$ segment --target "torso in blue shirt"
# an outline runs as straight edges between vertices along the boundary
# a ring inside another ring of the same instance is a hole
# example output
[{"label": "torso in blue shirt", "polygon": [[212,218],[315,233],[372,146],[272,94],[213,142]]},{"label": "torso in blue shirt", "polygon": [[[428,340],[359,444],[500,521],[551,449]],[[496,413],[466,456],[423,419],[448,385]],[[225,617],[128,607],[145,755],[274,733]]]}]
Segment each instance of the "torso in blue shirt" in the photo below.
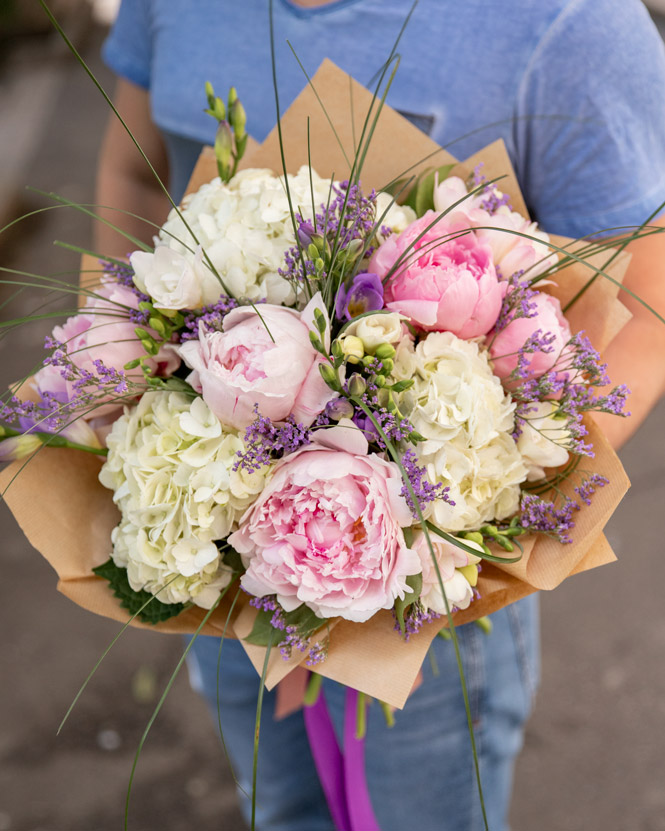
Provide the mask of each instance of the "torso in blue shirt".
[{"label": "torso in blue shirt", "polygon": [[[592,233],[606,227],[643,221],[665,198],[665,64],[661,42],[639,0],[510,0],[421,0],[400,41],[401,64],[387,100],[462,159],[500,136],[506,143],[532,213],[550,231],[572,235]],[[118,22],[105,47],[105,59],[120,75],[150,90],[153,118],[166,137],[172,171],[171,188],[176,197],[181,195],[202,144],[212,142],[216,125],[204,112],[206,79],[221,92],[235,84],[249,116],[248,131],[261,141],[276,123],[270,60],[268,5],[265,0],[124,0]],[[284,110],[307,82],[286,40],[311,75],[326,56],[367,86],[388,56],[411,4],[405,0],[338,0],[320,8],[302,9],[287,0],[274,0],[274,14],[280,99]]]}]

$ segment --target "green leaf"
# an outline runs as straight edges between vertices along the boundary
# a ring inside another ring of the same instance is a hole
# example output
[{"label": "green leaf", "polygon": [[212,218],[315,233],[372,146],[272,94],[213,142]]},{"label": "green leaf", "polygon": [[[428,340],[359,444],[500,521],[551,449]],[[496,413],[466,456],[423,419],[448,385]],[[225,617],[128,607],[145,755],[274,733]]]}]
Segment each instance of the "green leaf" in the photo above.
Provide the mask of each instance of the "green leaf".
[{"label": "green leaf", "polygon": [[283,615],[287,626],[296,626],[301,637],[307,637],[323,626],[327,619],[318,617],[312,609],[304,604],[290,612]]},{"label": "green leaf", "polygon": [[242,573],[246,570],[239,553],[229,546],[228,548],[222,549],[222,556],[224,563],[237,573]]},{"label": "green leaf", "polygon": [[435,178],[438,174],[438,181],[441,182],[447,177],[454,166],[453,164],[448,164],[440,167],[424,176],[418,183],[415,189],[416,191],[414,209],[418,217],[422,216],[429,210],[434,208],[433,193],[434,192]]},{"label": "green leaf", "polygon": [[246,643],[267,647],[270,642],[279,643],[284,638],[283,633],[280,632],[281,637],[276,641],[274,635],[277,630],[271,625],[271,620],[274,612],[259,610],[256,616],[253,627],[249,635],[244,638]]},{"label": "green leaf", "polygon": [[418,189],[418,181],[411,189],[408,194],[403,204],[409,207],[416,212],[416,201]]},{"label": "green leaf", "polygon": [[[133,615],[138,612],[139,619],[146,623],[155,624],[168,619],[177,615],[186,608],[186,604],[179,603],[167,604],[162,602],[155,596],[144,590],[134,592],[128,581],[126,569],[117,566],[111,558],[107,562],[93,569],[94,573],[108,581],[115,596],[120,602],[121,606],[127,610]],[[139,611],[144,604],[144,609]]]},{"label": "green leaf", "polygon": [[[272,626],[271,621],[274,613],[270,611],[260,610],[257,615],[251,632],[244,640],[248,643],[261,646],[267,646],[272,639],[272,644],[279,644],[286,638],[286,631],[276,629]],[[327,619],[320,618],[307,605],[303,604],[294,610],[283,614],[286,627],[295,626],[300,636],[305,639],[323,626]]]},{"label": "green leaf", "polygon": [[383,191],[391,196],[395,196],[409,183],[409,179],[406,177],[395,180],[382,189]]},{"label": "green leaf", "polygon": [[394,608],[396,617],[402,634],[405,635],[405,624],[404,615],[406,608],[419,598],[422,590],[422,574],[409,575],[406,580],[407,584],[411,589],[410,593],[406,593],[403,599],[397,599]]}]

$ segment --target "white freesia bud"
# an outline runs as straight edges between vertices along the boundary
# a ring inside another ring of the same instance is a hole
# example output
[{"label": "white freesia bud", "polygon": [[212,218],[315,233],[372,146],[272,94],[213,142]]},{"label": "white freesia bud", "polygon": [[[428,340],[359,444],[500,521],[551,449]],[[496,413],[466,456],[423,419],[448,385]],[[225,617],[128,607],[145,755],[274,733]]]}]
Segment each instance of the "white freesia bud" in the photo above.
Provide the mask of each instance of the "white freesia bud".
[{"label": "white freesia bud", "polygon": [[559,406],[553,401],[543,401],[530,405],[531,412],[527,413],[521,425],[522,432],[517,441],[517,446],[528,469],[527,480],[533,481],[543,478],[545,474],[544,467],[557,467],[566,463],[569,457],[568,449],[571,442],[571,435],[565,419],[555,416]]},{"label": "white freesia bud", "polygon": [[214,278],[203,265],[200,246],[193,256],[189,258],[165,245],[158,245],[154,253],[146,252],[135,252],[130,257],[130,262],[134,272],[134,282],[141,291],[151,297],[156,308],[174,310],[199,308],[203,304],[204,284]]},{"label": "white freesia bud", "polygon": [[435,186],[433,190],[433,197],[434,211],[441,212],[450,208],[456,203],[466,198],[468,194],[466,186],[462,179],[455,176],[451,176],[439,182],[437,175]]},{"label": "white freesia bud", "polygon": [[349,335],[340,339],[343,354],[347,361],[354,363],[358,363],[365,355],[365,351],[363,341],[359,338],[353,335]]},{"label": "white freesia bud", "polygon": [[25,457],[37,450],[42,446],[42,442],[38,437],[28,434],[5,438],[0,443],[0,462],[14,461]]},{"label": "white freesia bud", "polygon": [[406,317],[397,313],[379,313],[369,315],[355,319],[348,325],[344,332],[345,338],[353,335],[362,341],[366,353],[373,354],[381,343],[397,344],[403,337],[404,333],[402,322]]}]

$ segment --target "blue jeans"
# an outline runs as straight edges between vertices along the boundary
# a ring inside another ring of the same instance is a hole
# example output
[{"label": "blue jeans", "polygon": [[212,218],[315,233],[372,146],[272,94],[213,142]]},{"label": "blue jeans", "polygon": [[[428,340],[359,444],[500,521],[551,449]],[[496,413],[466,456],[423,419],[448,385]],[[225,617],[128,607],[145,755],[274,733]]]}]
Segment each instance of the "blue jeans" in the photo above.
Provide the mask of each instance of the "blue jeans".
[{"label": "blue jeans", "polygon": [[[395,716],[395,726],[389,729],[377,703],[369,707],[366,746],[366,776],[380,831],[400,831],[412,827],[424,831],[480,831],[483,827],[460,683],[452,643],[436,637],[433,646],[434,662],[424,661],[424,681]],[[538,601],[534,594],[492,615],[493,631],[489,636],[472,623],[458,628],[473,720],[490,831],[505,831],[512,783],[513,764],[522,744],[523,728],[531,707],[539,676]],[[257,796],[257,828],[263,831],[335,831],[313,763],[301,713],[296,713],[279,722],[273,720],[275,694],[266,692],[260,733]],[[224,738],[240,785],[248,794],[251,790],[253,740],[258,678],[237,641],[224,642],[221,665],[220,710]],[[193,686],[204,694],[217,719],[216,680],[219,640],[200,636],[191,650],[190,671]],[[339,735],[342,730],[345,689],[336,683],[323,680],[327,703]],[[241,796],[243,812],[249,816],[249,802]]]}]

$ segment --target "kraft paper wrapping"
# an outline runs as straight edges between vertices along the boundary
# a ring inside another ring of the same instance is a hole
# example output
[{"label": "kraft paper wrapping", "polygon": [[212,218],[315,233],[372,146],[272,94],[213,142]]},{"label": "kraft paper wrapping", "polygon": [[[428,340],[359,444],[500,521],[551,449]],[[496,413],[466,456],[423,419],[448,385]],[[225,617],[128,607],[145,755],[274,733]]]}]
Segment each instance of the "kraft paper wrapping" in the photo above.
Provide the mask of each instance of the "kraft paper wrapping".
[{"label": "kraft paper wrapping", "polygon": [[[85,453],[44,448],[29,460],[15,463],[0,474],[0,484],[8,504],[31,544],[44,555],[59,575],[58,589],[80,606],[124,623],[129,617],[114,598],[106,581],[91,574],[91,568],[107,560],[111,551],[110,534],[119,517],[110,493],[96,479],[102,461]],[[630,484],[617,457],[590,419],[589,426],[596,455],[589,467],[610,479],[610,484],[598,491],[592,504],[577,513],[572,545],[563,546],[545,538],[524,538],[524,559],[513,565],[484,564],[478,586],[481,598],[453,617],[458,625],[490,613],[537,590],[553,588],[568,576],[615,560],[602,530]],[[329,655],[316,671],[400,708],[404,705],[440,621],[427,625],[406,644],[395,632],[391,614],[383,610],[363,625],[335,619],[322,634],[329,635]],[[465,178],[481,160],[487,177],[505,176],[497,185],[510,196],[514,209],[527,213],[503,143],[498,141],[461,163],[398,114],[386,106],[382,111],[362,173],[364,189],[385,187],[391,180],[449,163],[456,163],[453,172]],[[282,118],[287,170],[294,172],[307,161],[307,122],[309,118],[312,165],[320,175],[346,179],[351,169],[310,86],[305,89]],[[371,100],[371,94],[327,60],[312,79],[349,158],[355,153],[349,112],[352,105],[358,134]],[[603,350],[630,317],[617,298],[618,288],[600,276],[568,315],[574,332],[584,328],[596,347]],[[251,144],[241,166],[282,170],[276,128],[262,145]],[[566,302],[595,274],[587,266],[575,263],[557,275],[558,285],[546,288]],[[174,633],[192,633],[206,612],[194,607],[174,619],[152,626],[135,621],[132,625]],[[244,637],[250,630],[256,613],[241,592],[227,636]],[[268,664],[267,687],[271,689],[303,661],[299,654],[285,662],[276,648]],[[214,153],[207,147],[194,170],[188,193],[216,176]],[[227,622],[232,597],[227,597],[205,625],[204,634],[220,635]],[[607,272],[620,283],[630,257],[621,253],[612,263]],[[264,664],[265,649],[242,643],[259,674]],[[594,266],[603,269],[610,255],[606,252],[594,259]],[[565,249],[571,241],[553,237],[552,243]]]}]

